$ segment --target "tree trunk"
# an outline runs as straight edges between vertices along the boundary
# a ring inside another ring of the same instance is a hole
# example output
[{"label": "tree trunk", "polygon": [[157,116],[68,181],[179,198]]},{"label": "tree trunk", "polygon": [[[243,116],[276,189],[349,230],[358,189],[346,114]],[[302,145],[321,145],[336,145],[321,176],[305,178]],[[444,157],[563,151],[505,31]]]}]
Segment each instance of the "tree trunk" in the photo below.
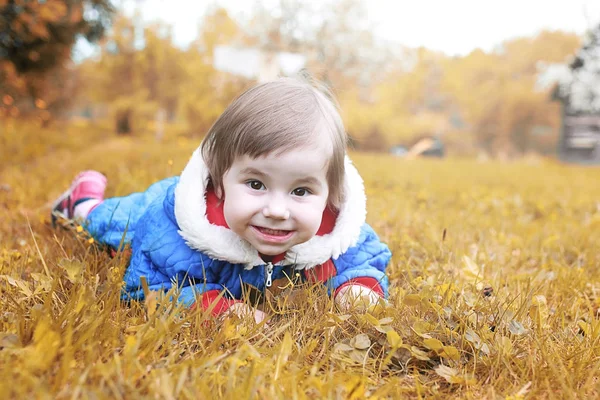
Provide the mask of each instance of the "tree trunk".
[{"label": "tree trunk", "polygon": [[128,135],[132,133],[131,124],[131,109],[125,109],[117,112],[116,117],[116,130],[117,134],[122,135]]}]

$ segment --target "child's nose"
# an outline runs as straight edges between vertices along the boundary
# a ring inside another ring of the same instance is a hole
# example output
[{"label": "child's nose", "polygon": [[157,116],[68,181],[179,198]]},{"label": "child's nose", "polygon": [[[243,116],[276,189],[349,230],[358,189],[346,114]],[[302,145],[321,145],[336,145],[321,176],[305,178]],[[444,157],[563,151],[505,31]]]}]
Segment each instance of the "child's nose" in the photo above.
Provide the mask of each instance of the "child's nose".
[{"label": "child's nose", "polygon": [[284,220],[290,218],[290,213],[286,204],[285,200],[277,197],[271,198],[266,206],[263,210],[263,215],[266,217],[276,219],[282,219]]}]

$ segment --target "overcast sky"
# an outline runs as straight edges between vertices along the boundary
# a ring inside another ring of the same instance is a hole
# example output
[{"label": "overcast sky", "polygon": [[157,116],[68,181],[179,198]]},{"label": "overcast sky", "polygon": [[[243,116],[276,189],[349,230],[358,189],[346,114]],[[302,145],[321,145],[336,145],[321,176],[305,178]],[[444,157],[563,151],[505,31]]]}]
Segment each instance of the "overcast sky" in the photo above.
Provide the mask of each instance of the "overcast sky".
[{"label": "overcast sky", "polygon": [[[397,42],[410,47],[422,46],[435,50],[442,51],[449,55],[465,55],[477,47],[489,51],[504,40],[520,36],[531,36],[544,29],[563,30],[580,34],[600,21],[600,0],[368,0],[368,18],[376,28],[376,33],[379,37]],[[146,20],[160,19],[174,26],[175,41],[185,47],[198,33],[198,25],[208,5],[221,4],[227,8],[234,17],[248,17],[253,0],[126,0],[125,7],[129,13],[136,7],[140,9]]]}]

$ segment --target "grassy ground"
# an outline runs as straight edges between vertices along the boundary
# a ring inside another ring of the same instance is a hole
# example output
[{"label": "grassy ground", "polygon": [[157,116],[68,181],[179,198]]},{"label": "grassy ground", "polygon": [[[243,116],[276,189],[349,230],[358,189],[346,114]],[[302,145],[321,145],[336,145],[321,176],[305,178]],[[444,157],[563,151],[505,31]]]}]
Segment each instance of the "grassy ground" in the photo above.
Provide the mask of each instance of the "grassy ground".
[{"label": "grassy ground", "polygon": [[[178,309],[168,302],[126,305],[119,302],[119,292],[126,261],[122,257],[110,258],[78,233],[49,227],[47,204],[63,191],[78,170],[94,167],[109,176],[109,197],[145,189],[151,182],[180,172],[199,141],[170,136],[160,145],[148,138],[118,139],[96,127],[61,127],[61,141],[56,140],[57,131],[41,133],[23,125],[4,125],[2,155],[0,174],[0,396],[4,398],[215,398],[353,398],[372,397],[445,398],[597,398],[600,394],[600,323],[597,315],[600,302],[600,169],[559,165],[551,161],[503,163],[456,160],[401,160],[381,155],[354,154],[355,162],[365,179],[368,193],[368,220],[394,253],[389,272],[392,289],[389,307],[376,307],[366,314],[339,314],[319,288],[298,290],[299,301],[274,316],[268,328],[233,319],[218,325],[199,312]],[[80,138],[90,131],[90,146]]]}]

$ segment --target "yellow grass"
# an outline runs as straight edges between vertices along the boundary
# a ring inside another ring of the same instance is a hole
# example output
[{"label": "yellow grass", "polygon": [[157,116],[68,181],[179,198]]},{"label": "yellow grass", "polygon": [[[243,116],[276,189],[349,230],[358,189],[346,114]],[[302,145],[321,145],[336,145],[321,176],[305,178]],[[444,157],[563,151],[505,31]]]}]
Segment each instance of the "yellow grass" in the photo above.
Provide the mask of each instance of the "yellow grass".
[{"label": "yellow grass", "polygon": [[[98,168],[109,176],[109,197],[143,189],[156,180],[179,173],[199,141],[171,136],[159,145],[149,138],[119,139],[92,127],[67,128],[66,139],[57,142],[52,131],[42,133],[53,140],[43,141],[26,124],[2,131],[2,143],[13,143],[16,130],[29,139],[14,145],[8,157],[4,148],[0,173],[0,397],[5,398],[288,398],[473,398],[597,398],[600,394],[600,323],[597,315],[600,299],[600,168],[564,166],[550,161],[505,163],[458,160],[401,160],[382,155],[354,154],[353,159],[366,180],[370,223],[392,250],[390,306],[373,308],[369,313],[339,314],[319,288],[297,290],[301,300],[273,317],[269,326],[254,326],[251,322],[231,319],[219,325],[199,311],[181,310],[165,300],[127,305],[118,300],[125,262],[122,256],[112,259],[76,231],[54,230],[49,226],[47,204],[64,190],[79,169]],[[75,131],[82,133],[93,132],[90,146],[72,137]],[[60,143],[61,151],[48,153],[47,143]]]}]

